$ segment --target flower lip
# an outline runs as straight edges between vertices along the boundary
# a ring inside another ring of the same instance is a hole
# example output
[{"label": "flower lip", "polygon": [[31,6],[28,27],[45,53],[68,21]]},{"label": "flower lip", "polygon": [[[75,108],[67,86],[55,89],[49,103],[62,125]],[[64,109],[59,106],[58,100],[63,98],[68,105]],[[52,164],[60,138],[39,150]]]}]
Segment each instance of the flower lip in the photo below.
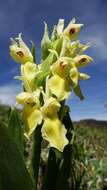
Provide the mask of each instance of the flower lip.
[{"label": "flower lip", "polygon": [[75,28],[71,28],[69,32],[70,35],[74,34],[76,32]]},{"label": "flower lip", "polygon": [[78,61],[80,62],[78,63],[83,63],[84,62],[88,60],[86,59],[88,58],[84,57]]},{"label": "flower lip", "polygon": [[24,57],[24,53],[21,51],[17,51],[16,53],[19,57],[23,58],[21,57]]},{"label": "flower lip", "polygon": [[66,68],[67,64],[66,62],[62,61],[59,63],[61,68],[62,69]]}]

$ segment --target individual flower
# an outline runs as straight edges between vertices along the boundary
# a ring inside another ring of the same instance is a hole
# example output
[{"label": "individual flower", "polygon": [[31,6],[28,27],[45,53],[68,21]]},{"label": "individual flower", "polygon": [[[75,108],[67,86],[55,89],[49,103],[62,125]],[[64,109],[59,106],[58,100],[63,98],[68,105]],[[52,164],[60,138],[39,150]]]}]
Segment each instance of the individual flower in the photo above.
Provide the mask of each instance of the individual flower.
[{"label": "individual flower", "polygon": [[22,104],[23,106],[22,117],[25,123],[25,130],[26,136],[30,136],[34,130],[37,126],[39,124],[42,122],[42,116],[40,108],[40,95],[41,91],[42,90],[38,89],[36,91],[29,93],[31,92],[23,92],[17,95],[16,98],[17,104]]},{"label": "individual flower", "polygon": [[66,57],[61,57],[50,67],[52,68],[50,68],[53,75],[56,74],[63,78],[67,77],[70,67],[70,63]]},{"label": "individual flower", "polygon": [[46,100],[44,104],[41,108],[42,113],[43,117],[46,117],[44,118],[48,117],[52,118],[52,117],[57,115],[57,113],[59,110],[61,105],[60,104],[56,98],[50,97],[50,98]]},{"label": "individual flower", "polygon": [[62,152],[64,148],[68,143],[68,141],[66,137],[67,129],[66,131],[65,127],[59,119],[58,117],[58,113],[60,106],[59,101],[58,103],[57,99],[51,97],[51,98],[48,99],[45,103],[41,109],[44,121],[41,132],[42,133],[42,137],[49,142],[50,147],[53,147],[57,149]]},{"label": "individual flower", "polygon": [[16,100],[17,104],[20,104],[25,105],[26,104],[31,105],[35,105],[36,103],[36,107],[40,106],[40,100],[39,102],[40,93],[40,89],[38,89],[32,93],[27,92],[23,92],[21,93],[16,96]]},{"label": "individual flower", "polygon": [[24,42],[21,37],[21,34],[18,34],[20,35],[16,38],[15,39],[15,40],[11,38],[11,44],[9,48],[10,50],[10,54],[13,59],[17,62],[23,64],[24,64],[29,61],[32,62],[33,62],[33,58],[32,54],[27,46]]},{"label": "individual flower", "polygon": [[75,19],[72,19],[71,21],[65,29],[64,28],[63,34],[69,38],[71,40],[75,40],[77,37],[79,33],[81,28],[83,25],[84,24],[77,24],[75,23]]},{"label": "individual flower", "polygon": [[70,86],[69,81],[65,80],[65,78],[60,77],[60,76],[56,74],[54,75],[50,78],[48,82],[49,82],[49,86],[51,93],[57,97],[59,101],[61,101],[65,99],[67,99],[70,94],[70,90],[71,90]]},{"label": "individual flower", "polygon": [[93,61],[92,57],[91,57],[87,55],[77,55],[77,56],[73,58],[75,66],[78,67],[84,67],[88,65],[88,63]]}]

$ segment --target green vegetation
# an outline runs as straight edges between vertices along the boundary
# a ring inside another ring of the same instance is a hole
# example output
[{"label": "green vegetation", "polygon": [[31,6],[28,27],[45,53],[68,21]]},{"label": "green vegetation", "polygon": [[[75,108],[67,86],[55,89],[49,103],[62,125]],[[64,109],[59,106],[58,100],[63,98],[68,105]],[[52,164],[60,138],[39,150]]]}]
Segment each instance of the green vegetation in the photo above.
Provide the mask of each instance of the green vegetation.
[{"label": "green vegetation", "polygon": [[[77,189],[86,190],[97,190],[106,189],[107,187],[107,121],[100,121],[92,120],[88,119],[90,120],[83,120],[78,122],[74,122],[74,148],[74,152],[73,167],[75,164],[75,169],[77,170],[75,173],[75,181],[77,185]],[[4,122],[8,123],[10,108],[9,106],[4,105],[0,105],[0,123]],[[46,153],[44,152],[43,156],[44,158],[47,152],[46,150]],[[69,184],[72,185],[76,185],[74,184]],[[73,168],[70,169],[73,170]],[[42,181],[38,182],[41,183],[41,182]],[[44,162],[43,160],[42,163]]]},{"label": "green vegetation", "polygon": [[95,190],[107,189],[107,121],[86,120],[85,120],[78,122],[75,123],[75,128],[76,138],[75,140],[78,145],[79,150],[79,154],[81,152],[79,161],[80,167],[84,172],[83,182],[82,186],[82,190],[84,189]]},{"label": "green vegetation", "polygon": [[1,121],[7,123],[9,118],[10,108],[10,107],[6,105],[0,104],[0,124],[1,122]]}]

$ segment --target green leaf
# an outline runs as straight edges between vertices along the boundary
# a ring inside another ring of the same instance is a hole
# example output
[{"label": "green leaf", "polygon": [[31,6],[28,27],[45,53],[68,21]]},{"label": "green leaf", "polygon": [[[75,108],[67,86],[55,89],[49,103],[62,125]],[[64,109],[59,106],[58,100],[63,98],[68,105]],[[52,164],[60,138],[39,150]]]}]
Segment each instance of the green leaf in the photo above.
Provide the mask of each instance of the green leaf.
[{"label": "green leaf", "polygon": [[74,129],[72,121],[70,117],[69,111],[68,110],[63,118],[63,123],[65,126],[67,130],[67,135],[66,133],[67,138],[69,141],[70,144],[72,138],[72,134],[73,136],[72,132]]},{"label": "green leaf", "polygon": [[44,30],[44,34],[41,42],[41,47],[42,55],[41,55],[43,60],[46,59],[46,58],[49,54],[50,52],[48,50],[51,46],[50,47],[51,42],[49,38],[48,27],[46,23],[44,21],[45,26]]},{"label": "green leaf", "polygon": [[49,49],[54,49],[58,54],[59,55],[61,51],[62,48],[63,38],[59,38],[53,42],[52,43],[51,45],[53,47]]},{"label": "green leaf", "polygon": [[79,84],[77,86],[73,88],[73,89],[75,93],[80,99],[81,100],[85,99],[84,98],[84,96],[83,95],[80,87]]},{"label": "green leaf", "polygon": [[61,189],[62,190],[68,190],[69,188],[69,181],[68,183],[70,176],[71,167],[72,153],[72,146],[71,141],[73,136],[72,134],[73,128],[73,124],[70,117],[69,112],[67,112],[65,116],[63,118],[63,122],[67,130],[67,135],[66,135],[69,141],[69,143],[64,149],[63,153],[63,157],[61,161],[58,174],[57,178],[56,189],[57,190]]},{"label": "green leaf", "polygon": [[41,147],[42,138],[41,135],[41,129],[42,125],[38,125],[35,130],[34,133],[33,138],[33,142],[32,155],[31,164],[30,166],[33,178],[35,179],[35,184],[37,189],[38,179],[39,168],[40,162]]},{"label": "green leaf", "polygon": [[41,66],[41,70],[45,73],[49,71],[50,71],[50,67],[56,59],[56,57],[54,53],[50,53],[46,59],[42,62]]},{"label": "green leaf", "polygon": [[24,160],[20,152],[18,147],[10,133],[9,128],[7,128],[4,124],[0,124],[0,184],[1,182],[0,186],[2,189],[3,190],[25,190],[34,190],[34,187],[33,182],[30,175],[27,170],[25,165]]},{"label": "green leaf", "polygon": [[39,86],[43,85],[44,81],[46,77],[46,76],[50,74],[50,67],[53,63],[54,62],[56,61],[56,57],[54,53],[50,53],[46,59],[41,63],[41,67],[40,70],[41,72],[37,74],[39,75],[37,75],[35,80],[37,85],[38,86]]},{"label": "green leaf", "polygon": [[10,132],[12,137],[14,138],[14,140],[18,147],[21,153],[23,154],[24,149],[23,140],[23,130],[22,126],[21,119],[17,110],[16,109],[15,107],[14,109],[12,109],[10,114],[8,126]]},{"label": "green leaf", "polygon": [[34,42],[31,42],[32,44],[31,52],[33,56],[33,62],[36,63],[36,48]]},{"label": "green leaf", "polygon": [[47,166],[44,180],[43,185],[43,190],[56,190],[55,187],[56,187],[56,183],[58,170],[59,165],[58,161],[56,157],[56,154],[53,148],[51,148],[49,152],[49,154]]},{"label": "green leaf", "polygon": [[57,181],[55,190],[60,190],[58,189],[65,190],[69,190],[69,179],[70,177],[71,163],[72,147],[72,145],[68,144],[65,148],[63,154],[63,158],[61,162],[61,166],[59,170],[58,176],[57,177]]},{"label": "green leaf", "polygon": [[56,40],[58,36],[57,33],[57,26],[55,25],[52,32],[51,36],[51,40],[54,41]]}]

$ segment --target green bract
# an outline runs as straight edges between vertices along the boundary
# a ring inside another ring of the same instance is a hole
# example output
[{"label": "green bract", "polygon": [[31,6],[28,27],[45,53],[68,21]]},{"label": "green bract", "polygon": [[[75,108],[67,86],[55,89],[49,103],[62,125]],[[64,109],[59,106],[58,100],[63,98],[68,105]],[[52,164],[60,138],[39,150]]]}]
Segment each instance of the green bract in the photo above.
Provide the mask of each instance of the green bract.
[{"label": "green bract", "polygon": [[[64,148],[68,143],[68,140],[66,136],[67,131],[62,121],[62,116],[60,116],[60,111],[62,108],[62,101],[65,101],[69,96],[72,90],[82,100],[84,97],[81,91],[80,86],[80,80],[85,80],[89,78],[87,74],[79,72],[79,68],[87,66],[92,60],[92,58],[84,54],[84,51],[90,46],[87,44],[81,44],[77,39],[80,30],[83,25],[81,24],[76,24],[74,18],[64,29],[64,20],[60,19],[58,23],[54,28],[51,35],[50,35],[48,30],[48,26],[45,22],[44,34],[41,43],[41,58],[39,64],[33,62],[36,58],[34,52],[35,48],[33,43],[32,52],[22,40],[21,35],[15,40],[12,39],[12,43],[10,46],[10,54],[15,61],[21,63],[21,76],[17,77],[22,81],[24,91],[17,95],[16,99],[17,103],[23,105],[22,115],[26,126],[25,129],[25,134],[29,137],[34,131],[37,126],[41,124],[42,126],[41,130],[42,138],[49,142],[50,147],[53,147],[57,149],[62,152]],[[64,112],[62,115],[64,116]]]}]

